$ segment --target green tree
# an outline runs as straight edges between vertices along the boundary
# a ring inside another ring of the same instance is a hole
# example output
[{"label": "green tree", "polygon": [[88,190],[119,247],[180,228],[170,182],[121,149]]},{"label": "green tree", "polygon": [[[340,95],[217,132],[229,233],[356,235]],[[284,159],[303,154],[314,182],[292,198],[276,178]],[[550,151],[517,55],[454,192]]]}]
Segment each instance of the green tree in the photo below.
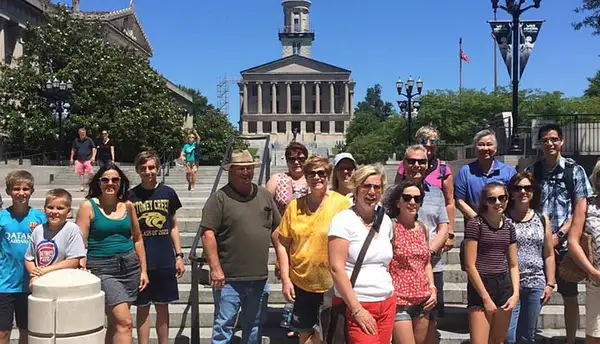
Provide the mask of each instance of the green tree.
[{"label": "green tree", "polygon": [[396,114],[392,104],[381,99],[381,85],[377,84],[367,89],[365,99],[357,104],[354,117],[349,126],[345,138],[346,144],[349,145],[357,138],[361,137],[367,134],[372,133],[378,129],[382,122]]},{"label": "green tree", "polygon": [[[73,18],[64,6],[55,6],[55,10],[49,14],[45,23],[39,26],[28,26],[24,42],[24,55],[16,62],[16,66],[0,66],[0,122],[9,139],[10,149],[38,152],[47,151],[63,147],[68,148],[79,127],[86,127],[95,138],[103,128],[109,130],[116,143],[117,159],[127,161],[142,149],[154,149],[160,154],[177,150],[182,140],[183,113],[166,86],[166,80],[151,68],[148,61],[130,50],[109,43],[103,33],[100,23]],[[52,118],[49,106],[49,97],[44,88],[46,81],[55,77],[62,80],[73,80],[74,90],[69,100],[71,107],[70,115],[64,123],[64,142],[58,142],[58,129]]]},{"label": "green tree", "polygon": [[589,83],[588,87],[584,92],[584,96],[589,97],[596,97],[600,96],[600,70],[596,72],[596,74],[592,77],[588,77],[587,79]]},{"label": "green tree", "polygon": [[[232,136],[240,135],[225,115],[215,110],[210,110],[200,117],[196,117],[195,127],[200,137],[200,141],[199,145],[201,154],[201,163],[212,165],[221,163],[222,157]],[[240,140],[235,140],[233,149],[247,149],[247,144]]]},{"label": "green tree", "polygon": [[574,23],[573,25],[576,30],[579,30],[583,28],[591,28],[594,35],[600,35],[600,0],[583,0],[581,5],[576,8],[574,12],[584,14],[584,16],[581,21]]}]

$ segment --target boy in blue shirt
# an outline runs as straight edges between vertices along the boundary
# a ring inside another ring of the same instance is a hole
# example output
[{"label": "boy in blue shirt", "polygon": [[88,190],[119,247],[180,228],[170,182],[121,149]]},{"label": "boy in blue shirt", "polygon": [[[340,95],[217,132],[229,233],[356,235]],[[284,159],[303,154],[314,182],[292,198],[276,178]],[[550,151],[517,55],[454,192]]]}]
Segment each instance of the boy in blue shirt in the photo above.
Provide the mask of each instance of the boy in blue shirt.
[{"label": "boy in blue shirt", "polygon": [[46,222],[45,215],[40,211],[29,207],[29,201],[34,190],[34,178],[29,172],[22,170],[17,170],[9,173],[6,178],[6,192],[12,199],[12,205],[0,212],[0,344],[8,344],[10,339],[10,333],[13,326],[13,321],[16,317],[16,324],[19,330],[19,343],[26,343],[27,337],[27,325],[28,317],[27,313],[29,288],[29,277],[25,270],[24,261],[25,253],[29,245],[30,232],[38,225]]}]

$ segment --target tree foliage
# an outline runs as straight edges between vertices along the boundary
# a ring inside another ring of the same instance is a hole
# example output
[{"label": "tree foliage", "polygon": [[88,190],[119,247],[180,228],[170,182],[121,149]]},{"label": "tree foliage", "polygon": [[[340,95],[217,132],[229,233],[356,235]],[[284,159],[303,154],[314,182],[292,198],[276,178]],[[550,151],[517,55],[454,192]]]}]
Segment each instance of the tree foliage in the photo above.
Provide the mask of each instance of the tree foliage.
[{"label": "tree foliage", "polygon": [[580,21],[573,24],[573,27],[577,30],[584,28],[589,28],[593,29],[592,34],[596,35],[600,35],[600,0],[583,0],[581,5],[576,8],[574,12],[584,14],[584,16]]},{"label": "tree foliage", "polygon": [[[130,160],[142,149],[154,149],[160,154],[178,149],[183,139],[182,132],[183,117],[182,111],[167,88],[165,79],[152,69],[148,61],[131,50],[109,43],[103,33],[100,23],[74,18],[64,6],[56,6],[43,25],[27,27],[24,43],[24,55],[12,66],[0,66],[0,124],[8,136],[10,149],[17,150],[39,152],[62,148],[68,149],[79,127],[86,127],[93,137],[98,137],[101,130],[108,129],[116,143],[117,160],[125,161]],[[68,101],[71,105],[69,117],[64,121],[64,142],[58,142],[58,126],[53,119],[49,106],[52,96],[45,91],[46,81],[55,78],[62,80],[73,80],[74,88]]]}]

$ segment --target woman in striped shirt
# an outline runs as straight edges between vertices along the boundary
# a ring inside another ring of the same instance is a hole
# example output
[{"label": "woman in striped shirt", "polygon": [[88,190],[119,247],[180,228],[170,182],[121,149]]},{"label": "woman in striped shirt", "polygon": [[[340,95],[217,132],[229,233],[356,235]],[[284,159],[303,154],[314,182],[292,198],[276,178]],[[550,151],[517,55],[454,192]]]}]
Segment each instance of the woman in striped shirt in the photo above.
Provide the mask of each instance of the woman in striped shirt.
[{"label": "woman in striped shirt", "polygon": [[507,189],[503,184],[494,182],[486,185],[481,192],[479,211],[479,215],[468,222],[464,234],[465,241],[464,250],[465,269],[469,279],[467,287],[468,311],[470,334],[470,343],[475,344],[500,344],[506,340],[511,314],[519,299],[519,271],[517,257],[516,232],[514,227],[505,220],[504,212],[506,208],[508,197]]}]

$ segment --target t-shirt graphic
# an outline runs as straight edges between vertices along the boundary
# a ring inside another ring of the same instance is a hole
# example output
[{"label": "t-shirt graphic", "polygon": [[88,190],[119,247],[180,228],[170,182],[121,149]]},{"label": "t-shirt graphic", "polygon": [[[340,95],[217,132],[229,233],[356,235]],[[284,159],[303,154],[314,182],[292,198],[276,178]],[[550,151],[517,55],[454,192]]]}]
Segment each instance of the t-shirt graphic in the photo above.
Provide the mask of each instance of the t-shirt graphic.
[{"label": "t-shirt graphic", "polygon": [[81,231],[78,225],[72,222],[66,222],[63,227],[57,231],[49,229],[48,224],[38,225],[31,234],[30,243],[24,258],[29,261],[35,261],[35,265],[39,267],[46,267],[68,259],[81,258],[86,256],[86,252]]},{"label": "t-shirt graphic", "polygon": [[166,185],[161,184],[154,189],[148,190],[139,185],[132,189],[129,196],[130,201],[134,204],[141,232],[143,236],[146,253],[147,267],[149,270],[154,269],[173,268],[175,265],[175,258],[170,233],[173,225],[171,219],[182,205],[175,191]]},{"label": "t-shirt graphic", "polygon": [[31,223],[41,224],[46,222],[46,217],[42,212],[36,209],[30,208],[28,213],[23,216],[15,216],[12,211],[12,207],[0,211],[0,293],[16,293],[29,292],[29,276],[25,271],[24,260],[25,254],[30,243]]}]

